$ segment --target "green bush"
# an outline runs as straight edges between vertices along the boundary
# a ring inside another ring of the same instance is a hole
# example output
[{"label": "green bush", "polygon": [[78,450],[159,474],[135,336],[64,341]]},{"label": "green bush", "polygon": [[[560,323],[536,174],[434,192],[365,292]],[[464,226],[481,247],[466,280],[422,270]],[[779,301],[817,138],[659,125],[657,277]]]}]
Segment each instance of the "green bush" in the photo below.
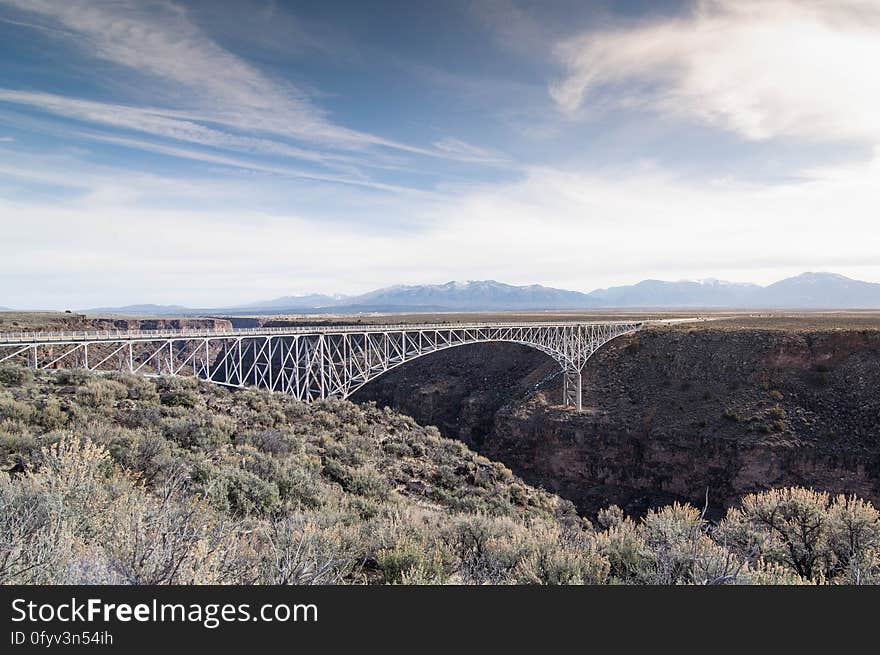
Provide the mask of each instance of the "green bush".
[{"label": "green bush", "polygon": [[280,506],[280,495],[276,483],[266,481],[251,472],[237,468],[225,467],[221,470],[217,479],[211,481],[209,488],[209,496],[218,508],[238,516],[259,515],[268,515]]},{"label": "green bush", "polygon": [[417,582],[421,584],[428,582],[441,582],[448,578],[444,565],[444,554],[438,544],[431,544],[411,535],[401,537],[390,547],[379,550],[377,554],[377,563],[383,577],[383,581],[388,584],[411,584]]},{"label": "green bush", "polygon": [[62,427],[68,423],[69,415],[62,408],[57,399],[53,398],[49,398],[44,401],[38,403],[35,407],[35,419],[41,427],[47,430],[54,430]]},{"label": "green bush", "polygon": [[93,373],[80,369],[64,369],[58,371],[56,377],[57,384],[66,385],[79,386],[96,377]]},{"label": "green bush", "polygon": [[25,402],[21,402],[16,400],[10,395],[0,392],[0,420],[20,421],[26,423],[33,421],[36,414],[36,409],[31,405]]},{"label": "green bush", "polygon": [[156,384],[149,378],[139,375],[123,373],[113,373],[110,378],[124,385],[127,389],[127,397],[132,400],[140,401],[146,404],[151,404],[158,403],[160,399],[158,390]]},{"label": "green bush", "polygon": [[113,380],[96,377],[86,381],[76,390],[76,399],[80,405],[94,409],[103,409],[113,407],[117,401],[128,397],[128,389],[122,384]]},{"label": "green bush", "polygon": [[27,368],[3,363],[0,367],[0,384],[10,386],[25,386],[31,384],[34,379],[33,372]]},{"label": "green bush", "polygon": [[203,406],[204,402],[198,390],[198,384],[196,380],[192,378],[176,377],[168,377],[164,378],[160,378],[157,384],[159,398],[162,404],[171,407],[193,408]]},{"label": "green bush", "polygon": [[162,420],[161,424],[165,437],[185,448],[209,451],[230,443],[235,427],[235,422],[228,417],[220,415],[192,412],[181,418],[169,417]]}]

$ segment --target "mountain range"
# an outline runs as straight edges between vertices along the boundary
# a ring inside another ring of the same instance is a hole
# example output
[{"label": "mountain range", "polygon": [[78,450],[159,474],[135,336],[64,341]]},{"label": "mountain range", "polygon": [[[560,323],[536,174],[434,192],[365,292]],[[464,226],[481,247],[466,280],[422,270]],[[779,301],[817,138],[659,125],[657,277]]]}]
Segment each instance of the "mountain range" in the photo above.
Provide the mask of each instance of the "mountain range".
[{"label": "mountain range", "polygon": [[354,296],[314,294],[282,297],[240,306],[212,308],[192,308],[175,305],[131,305],[120,307],[104,307],[82,310],[87,313],[149,314],[153,315],[192,314],[246,314],[394,312],[492,311],[525,311],[634,308],[655,309],[705,308],[710,309],[880,309],[880,284],[854,280],[835,273],[804,273],[766,286],[709,279],[676,281],[645,280],[636,284],[599,289],[589,293],[551,288],[539,285],[516,286],[490,280],[446,283],[434,285],[397,285]]}]

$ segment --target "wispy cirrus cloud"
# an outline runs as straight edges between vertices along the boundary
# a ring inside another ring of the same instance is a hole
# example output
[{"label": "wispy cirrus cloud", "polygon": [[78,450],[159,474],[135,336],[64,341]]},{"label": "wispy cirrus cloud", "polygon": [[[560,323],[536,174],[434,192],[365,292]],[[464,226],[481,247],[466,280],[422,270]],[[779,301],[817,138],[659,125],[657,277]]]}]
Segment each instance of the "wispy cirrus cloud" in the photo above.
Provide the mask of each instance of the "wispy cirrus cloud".
[{"label": "wispy cirrus cloud", "polygon": [[[419,147],[339,125],[315,104],[309,94],[288,81],[271,78],[244,59],[218,45],[193,22],[184,8],[171,2],[144,3],[127,0],[71,0],[61,3],[46,0],[0,0],[0,4],[9,5],[51,24],[23,23],[31,27],[44,27],[82,50],[85,54],[125,68],[163,84],[177,100],[174,107],[141,106],[18,89],[0,89],[0,101],[28,106],[54,115],[115,129],[132,130],[161,138],[263,156],[293,158],[348,174],[346,181],[358,177],[357,170],[401,166],[394,156],[420,156],[499,166],[503,160],[498,157],[484,157],[465,147]],[[136,147],[140,142],[130,138],[129,145]]]},{"label": "wispy cirrus cloud", "polygon": [[458,160],[475,162],[480,163],[510,163],[510,160],[503,154],[475,146],[462,140],[450,137],[446,137],[437,141],[432,144],[438,151]]},{"label": "wispy cirrus cloud", "polygon": [[145,133],[164,138],[187,142],[211,147],[296,158],[326,165],[339,165],[368,164],[367,160],[336,152],[307,149],[275,140],[241,135],[213,128],[198,122],[202,117],[193,112],[155,107],[142,107],[113,103],[100,102],[48,93],[23,91],[0,88],[0,102],[27,106],[58,116],[106,126]]},{"label": "wispy cirrus cloud", "polygon": [[699,0],[688,15],[609,29],[591,31],[558,44],[555,51],[566,70],[565,76],[550,86],[551,95],[565,112],[574,113],[601,101],[648,108],[670,115],[703,121],[740,134],[751,140],[792,137],[808,140],[866,140],[870,143],[880,143],[880,77],[876,73],[876,62],[880,60],[880,7],[875,0]]},{"label": "wispy cirrus cloud", "polygon": [[281,134],[309,141],[352,147],[371,145],[397,146],[392,141],[333,124],[311,101],[307,94],[290,83],[281,83],[272,79],[243,59],[218,45],[190,20],[185,9],[170,2],[148,3],[133,1],[70,0],[63,2],[48,0],[0,0],[6,4],[55,22],[78,37],[76,43],[90,55],[188,89],[205,117],[243,129]]}]

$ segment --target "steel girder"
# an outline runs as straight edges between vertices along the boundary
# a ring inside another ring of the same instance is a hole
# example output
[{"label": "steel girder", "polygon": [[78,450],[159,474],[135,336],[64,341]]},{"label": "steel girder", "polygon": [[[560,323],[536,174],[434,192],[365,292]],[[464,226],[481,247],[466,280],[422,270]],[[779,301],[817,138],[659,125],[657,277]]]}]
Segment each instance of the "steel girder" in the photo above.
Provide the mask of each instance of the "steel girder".
[{"label": "steel girder", "polygon": [[150,375],[189,375],[218,384],[237,387],[252,386],[290,394],[305,402],[329,398],[346,398],[377,376],[406,362],[440,350],[474,343],[507,342],[522,344],[546,353],[560,365],[564,374],[564,405],[580,410],[582,406],[581,369],[592,354],[611,339],[641,329],[641,322],[603,322],[595,323],[491,323],[456,325],[353,326],[229,331],[219,330],[187,331],[94,333],[31,335],[0,335],[0,362],[17,361],[35,369],[74,368],[97,371],[115,370]]}]

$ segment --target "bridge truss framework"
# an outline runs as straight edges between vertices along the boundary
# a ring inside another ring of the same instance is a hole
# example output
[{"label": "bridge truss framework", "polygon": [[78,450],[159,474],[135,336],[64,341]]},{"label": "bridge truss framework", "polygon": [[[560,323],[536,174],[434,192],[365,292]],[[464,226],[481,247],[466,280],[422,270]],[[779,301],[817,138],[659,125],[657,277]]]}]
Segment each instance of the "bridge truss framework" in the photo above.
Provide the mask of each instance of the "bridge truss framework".
[{"label": "bridge truss framework", "polygon": [[610,321],[585,323],[499,323],[379,325],[202,330],[125,331],[0,334],[0,362],[18,361],[34,369],[70,368],[97,371],[121,371],[151,375],[189,375],[218,384],[235,387],[253,386],[290,394],[305,402],[329,398],[348,398],[363,385],[396,366],[433,352],[473,343],[512,342],[538,349],[553,358],[561,367],[564,377],[563,405],[582,410],[582,370],[589,357],[610,340],[640,329],[644,323]]}]

